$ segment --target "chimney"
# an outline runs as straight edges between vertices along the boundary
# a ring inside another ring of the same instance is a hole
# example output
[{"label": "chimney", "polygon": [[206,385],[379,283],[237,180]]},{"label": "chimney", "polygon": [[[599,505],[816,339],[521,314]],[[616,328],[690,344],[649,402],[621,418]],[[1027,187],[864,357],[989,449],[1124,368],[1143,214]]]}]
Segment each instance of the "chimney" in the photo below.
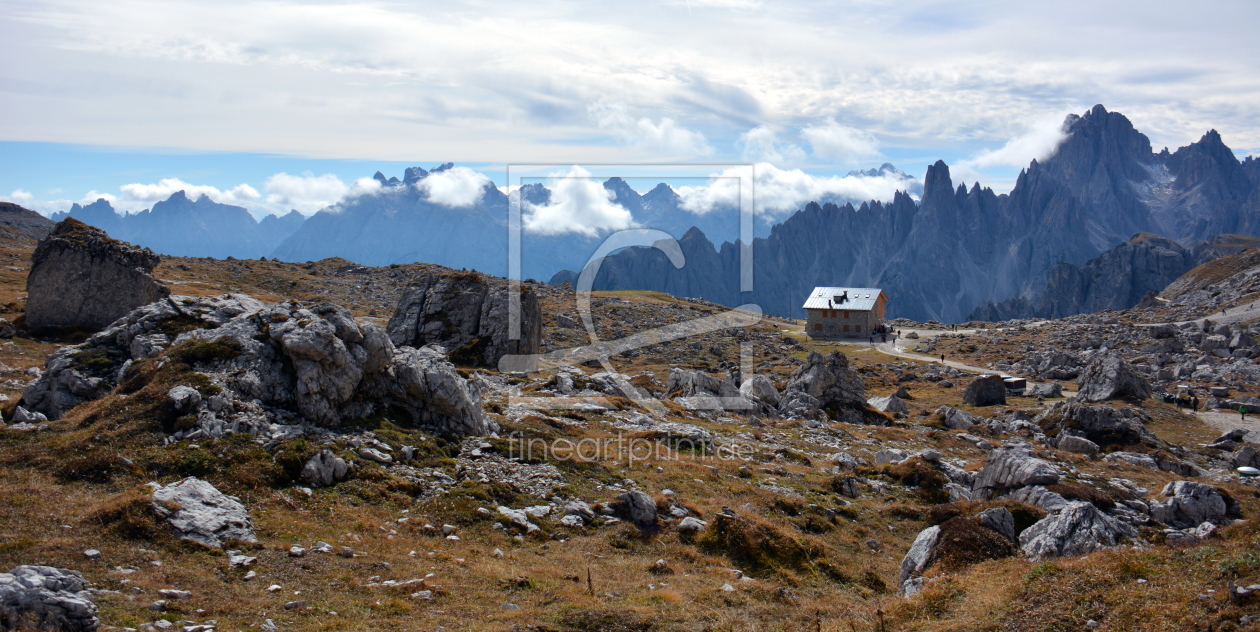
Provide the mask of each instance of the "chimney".
[{"label": "chimney", "polygon": [[846,302],[848,297],[847,294],[847,290],[840,295],[833,297],[835,303],[842,303]]}]

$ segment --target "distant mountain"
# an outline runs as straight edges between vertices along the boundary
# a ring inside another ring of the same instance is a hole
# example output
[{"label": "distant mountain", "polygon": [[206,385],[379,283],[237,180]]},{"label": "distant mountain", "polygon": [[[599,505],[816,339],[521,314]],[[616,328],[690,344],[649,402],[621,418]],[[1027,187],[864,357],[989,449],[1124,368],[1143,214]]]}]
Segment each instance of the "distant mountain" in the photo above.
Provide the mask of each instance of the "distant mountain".
[{"label": "distant mountain", "polygon": [[112,237],[151,249],[160,254],[178,256],[256,258],[268,255],[303,223],[304,217],[295,210],[284,216],[269,216],[259,223],[245,208],[217,203],[205,196],[192,200],[182,191],[177,191],[166,200],[155,203],[152,209],[130,214],[118,214],[109,202],[102,199],[85,206],[74,204],[68,212],[55,214],[50,218],[56,222],[68,216],[106,231]]},{"label": "distant mountain", "polygon": [[30,239],[41,239],[50,233],[55,223],[36,212],[25,208],[13,203],[5,202],[0,202],[0,226],[7,232]]},{"label": "distant mountain", "polygon": [[[1260,187],[1252,178],[1255,161],[1239,162],[1213,129],[1197,142],[1174,152],[1153,153],[1148,139],[1123,116],[1098,105],[1082,116],[1068,115],[1064,125],[1067,137],[1053,156],[1022,171],[1010,195],[997,195],[989,188],[953,186],[947,165],[940,161],[928,168],[920,201],[899,193],[890,204],[811,204],[773,228],[767,238],[754,240],[754,292],[739,293],[737,250],[729,243],[716,247],[702,234],[690,234],[683,244],[684,253],[713,275],[674,271],[660,252],[632,248],[607,258],[595,288],[660,290],[735,305],[753,301],[770,313],[801,316],[804,296],[815,285],[881,287],[890,295],[889,315],[957,322],[966,318],[976,306],[1013,298],[1035,301],[1061,262],[1078,268],[1139,233],[1157,233],[1186,246],[1220,233],[1260,234]],[[574,278],[573,271],[555,275],[556,282]]]}]

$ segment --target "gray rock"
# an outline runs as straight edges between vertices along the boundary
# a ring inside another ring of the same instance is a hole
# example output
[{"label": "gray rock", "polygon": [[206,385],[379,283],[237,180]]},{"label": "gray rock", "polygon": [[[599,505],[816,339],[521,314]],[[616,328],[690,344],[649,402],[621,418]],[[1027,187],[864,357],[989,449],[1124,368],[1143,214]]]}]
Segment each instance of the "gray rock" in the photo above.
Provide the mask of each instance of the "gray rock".
[{"label": "gray rock", "polygon": [[520,339],[511,339],[509,329],[509,285],[507,280],[487,276],[476,272],[460,273],[452,272],[423,272],[417,275],[404,291],[386,329],[390,340],[397,346],[421,347],[428,345],[440,345],[449,350],[452,360],[463,365],[496,367],[504,355],[538,354],[541,341],[542,317],[537,294],[528,284],[522,284],[520,298]]},{"label": "gray rock", "polygon": [[1006,496],[1010,499],[1039,508],[1052,513],[1060,511],[1066,506],[1068,501],[1061,495],[1040,485],[1033,485],[1014,490]]},{"label": "gray rock", "polygon": [[16,327],[8,319],[0,318],[0,339],[8,339],[16,335]]},{"label": "gray rock", "polygon": [[1120,451],[1107,454],[1103,458],[1106,462],[1123,463],[1135,466],[1147,468],[1152,470],[1159,471],[1160,469],[1159,465],[1155,459],[1147,454]]},{"label": "gray rock", "polygon": [[1062,397],[1062,385],[1057,382],[1050,381],[1050,382],[1039,383],[1031,385],[1027,390],[1025,394],[1029,397],[1055,398]]},{"label": "gray rock", "polygon": [[1179,480],[1170,483],[1160,492],[1167,500],[1154,500],[1150,502],[1151,517],[1156,520],[1173,528],[1184,529],[1196,527],[1204,522],[1222,523],[1231,512],[1229,503],[1216,487],[1192,481]]},{"label": "gray rock", "polygon": [[1059,437],[1066,431],[1088,439],[1101,447],[1115,445],[1147,445],[1153,447],[1163,447],[1164,443],[1155,436],[1145,425],[1146,416],[1144,412],[1131,408],[1114,408],[1110,406],[1094,406],[1071,401],[1057,403],[1034,420],[1048,436]]},{"label": "gray rock", "polygon": [[168,397],[177,411],[183,412],[193,410],[202,400],[201,394],[195,389],[188,386],[180,385],[172,388],[168,393]]},{"label": "gray rock", "polygon": [[977,516],[983,524],[1003,535],[1014,542],[1017,538],[1015,530],[1014,518],[1010,511],[1003,507],[993,507],[980,512]]},{"label": "gray rock", "polygon": [[7,630],[32,629],[71,632],[94,632],[98,627],[97,608],[81,574],[75,571],[45,566],[19,566],[6,573],[0,574],[0,628]]},{"label": "gray rock", "polygon": [[989,452],[985,466],[978,472],[973,490],[1000,490],[1020,488],[1031,485],[1048,485],[1057,483],[1060,478],[1060,473],[1052,464],[1035,456],[1028,444],[1021,442],[1009,442]]},{"label": "gray rock", "polygon": [[374,448],[368,447],[362,447],[357,451],[360,457],[379,463],[388,465],[393,463],[393,459],[392,456]]},{"label": "gray rock", "polygon": [[53,327],[73,327],[104,328],[137,307],[162,299],[169,294],[169,290],[150,275],[160,258],[151,251],[109,238],[105,232],[68,217],[57,224],[47,238],[40,241],[34,252],[26,287],[28,296],[24,316],[27,327],[34,329]]},{"label": "gray rock", "polygon": [[906,586],[911,579],[920,576],[930,563],[938,541],[940,532],[940,526],[931,526],[921,531],[917,536],[910,549],[904,557],[900,565],[899,592],[903,595],[907,594]]},{"label": "gray rock", "polygon": [[256,538],[248,512],[239,500],[225,495],[208,483],[197,478],[189,478],[157,489],[153,493],[153,507],[157,515],[169,523],[179,538],[196,542],[211,548],[221,548],[225,540],[231,539],[255,543]]},{"label": "gray rock", "polygon": [[676,527],[678,531],[685,533],[695,533],[701,531],[707,526],[707,522],[694,517],[689,516],[682,519]]},{"label": "gray rock", "polygon": [[962,410],[948,406],[940,406],[935,410],[935,415],[939,416],[941,423],[947,428],[957,430],[969,430],[979,421],[974,415]]},{"label": "gray rock", "polygon": [[880,465],[900,463],[908,458],[907,454],[902,450],[891,448],[886,448],[876,452],[873,457],[875,461],[876,465]]},{"label": "gray rock", "polygon": [[894,395],[882,397],[874,397],[867,400],[867,403],[873,408],[882,412],[891,413],[908,413],[909,409],[905,402]]},{"label": "gray rock", "polygon": [[997,375],[989,375],[974,379],[968,386],[963,395],[963,403],[978,407],[998,405],[1006,405],[1006,392],[1005,385],[1001,377]]},{"label": "gray rock", "polygon": [[1088,455],[1094,455],[1099,453],[1100,449],[1096,443],[1085,438],[1072,435],[1061,434],[1055,443],[1055,447],[1061,450]]},{"label": "gray rock", "polygon": [[760,403],[772,409],[777,407],[780,401],[780,395],[768,377],[764,375],[756,375],[744,381],[739,390],[740,394],[746,399]]},{"label": "gray rock", "polygon": [[12,419],[13,423],[37,423],[49,421],[43,413],[29,411],[21,406],[16,406]]},{"label": "gray rock", "polygon": [[307,460],[301,473],[301,479],[308,484],[317,487],[325,487],[333,485],[345,479],[350,469],[346,461],[334,455],[331,450],[324,450]]},{"label": "gray rock", "polygon": [[1151,392],[1150,386],[1142,376],[1117,353],[1110,353],[1090,363],[1079,377],[1077,400],[1089,402],[1098,402],[1123,397],[1128,397],[1141,400],[1149,397]]},{"label": "gray rock", "polygon": [[1110,518],[1088,502],[1070,501],[1059,513],[1049,515],[1028,528],[1019,536],[1020,546],[1026,556],[1034,560],[1082,554],[1117,545],[1122,537],[1137,537],[1137,529],[1121,521]]},{"label": "gray rock", "polygon": [[837,421],[852,423],[869,423],[874,420],[864,412],[866,401],[863,379],[850,368],[847,357],[836,350],[826,356],[811,350],[803,364],[794,370],[784,390],[780,405],[780,413],[786,418],[814,418],[826,407],[835,410],[841,417]]},{"label": "gray rock", "polygon": [[649,525],[656,523],[657,513],[656,501],[649,495],[641,491],[635,490],[622,493],[612,503],[618,517],[629,520],[639,525]]}]

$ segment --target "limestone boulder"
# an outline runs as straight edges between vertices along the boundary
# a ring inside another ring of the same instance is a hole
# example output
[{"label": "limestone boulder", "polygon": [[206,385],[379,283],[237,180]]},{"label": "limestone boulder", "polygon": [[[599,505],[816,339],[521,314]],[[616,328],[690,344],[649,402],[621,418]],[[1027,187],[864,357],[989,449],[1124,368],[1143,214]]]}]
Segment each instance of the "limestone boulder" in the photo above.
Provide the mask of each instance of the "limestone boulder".
[{"label": "limestone boulder", "polygon": [[60,632],[93,632],[99,628],[97,609],[87,583],[79,572],[47,566],[19,566],[6,573],[0,574],[0,630],[52,630]]},{"label": "limestone boulder", "polygon": [[784,390],[779,407],[780,413],[786,418],[813,418],[825,410],[835,413],[841,421],[849,423],[871,423],[878,420],[866,413],[866,400],[864,383],[860,375],[850,368],[847,357],[836,350],[825,356],[815,351],[811,351],[803,364],[794,370]]},{"label": "limestone boulder", "polygon": [[1181,480],[1168,483],[1159,495],[1164,499],[1150,502],[1151,518],[1176,529],[1184,529],[1196,527],[1204,522],[1224,524],[1229,516],[1238,514],[1238,507],[1236,501],[1224,494],[1216,487],[1193,481]]},{"label": "limestone boulder", "polygon": [[657,506],[655,500],[645,492],[635,490],[622,493],[611,504],[616,514],[620,517],[641,526],[647,526],[655,523],[657,518]]},{"label": "limestone boulder", "polygon": [[1068,501],[1059,513],[1051,514],[1024,530],[1019,537],[1020,546],[1026,556],[1035,560],[1058,557],[1078,555],[1117,545],[1123,537],[1133,538],[1137,536],[1136,528],[1124,522],[1111,518],[1088,502]]},{"label": "limestone boulder", "polygon": [[39,242],[32,257],[32,264],[27,280],[27,299],[24,318],[27,327],[32,329],[68,327],[104,328],[136,308],[167,297],[171,291],[149,274],[161,259],[151,251],[112,239],[103,231],[68,217],[56,225],[48,236]]},{"label": "limestone boulder", "polygon": [[883,397],[874,397],[867,400],[867,403],[873,408],[882,412],[891,413],[900,413],[904,414],[909,412],[909,409],[903,400],[893,395]]},{"label": "limestone boulder", "polygon": [[941,531],[940,526],[934,525],[923,530],[917,535],[911,547],[903,559],[900,566],[899,587],[899,594],[909,597],[914,595],[921,589],[922,583],[913,581],[921,576],[933,559]]},{"label": "limestone boulder", "polygon": [[152,495],[154,512],[172,526],[178,538],[196,542],[210,548],[219,549],[229,540],[239,540],[245,542],[256,542],[256,537],[248,511],[237,498],[225,495],[208,482],[195,478],[188,478],[154,490]]},{"label": "limestone boulder", "polygon": [[308,484],[315,487],[325,487],[333,485],[347,477],[350,467],[346,461],[334,455],[331,450],[323,450],[308,460],[301,472],[301,479]]},{"label": "limestone boulder", "polygon": [[1109,406],[1094,406],[1074,402],[1059,402],[1033,419],[1049,437],[1061,437],[1066,433],[1085,438],[1101,447],[1145,445],[1151,447],[1162,447],[1166,444],[1156,437],[1146,425],[1148,418],[1144,412],[1133,408],[1116,408]]},{"label": "limestone boulder", "polygon": [[1006,404],[1006,392],[1005,385],[1001,377],[997,375],[987,375],[974,379],[968,386],[963,395],[963,404],[981,407]]},{"label": "limestone boulder", "polygon": [[1123,397],[1141,400],[1150,397],[1151,387],[1144,377],[1130,365],[1117,353],[1110,353],[1091,362],[1081,374],[1078,379],[1079,388],[1076,398],[1084,402],[1099,402]]},{"label": "limestone boulder", "polygon": [[1062,386],[1060,383],[1051,381],[1052,382],[1036,383],[1028,387],[1026,394],[1029,397],[1054,398],[1062,397]]},{"label": "limestone boulder", "polygon": [[519,337],[510,328],[510,287],[507,280],[488,276],[476,272],[432,271],[418,274],[404,291],[386,327],[389,339],[397,346],[423,347],[429,345],[439,345],[448,350],[453,361],[462,365],[496,367],[505,355],[538,354],[541,345],[542,317],[537,295],[528,284],[522,283],[519,295]]},{"label": "limestone boulder", "polygon": [[1061,474],[1051,463],[1037,457],[1028,444],[1021,441],[1012,441],[990,451],[984,467],[979,471],[972,490],[987,490],[996,492],[1033,485],[1051,485],[1059,481]]}]

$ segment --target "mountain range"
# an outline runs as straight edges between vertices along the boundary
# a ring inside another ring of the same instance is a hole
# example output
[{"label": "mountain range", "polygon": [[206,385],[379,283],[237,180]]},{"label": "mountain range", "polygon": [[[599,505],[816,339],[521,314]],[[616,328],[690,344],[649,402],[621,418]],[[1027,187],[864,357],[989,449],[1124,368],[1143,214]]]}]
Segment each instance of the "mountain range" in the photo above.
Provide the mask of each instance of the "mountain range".
[{"label": "mountain range", "polygon": [[[1214,129],[1177,152],[1153,152],[1150,141],[1124,116],[1098,105],[1082,116],[1068,115],[1063,127],[1066,137],[1053,156],[1022,170],[1011,193],[1000,195],[979,185],[954,187],[947,164],[940,160],[928,168],[920,201],[900,193],[890,203],[811,204],[772,228],[769,236],[753,240],[753,292],[740,293],[738,250],[731,242],[716,247],[702,231],[691,231],[679,242],[688,264],[676,271],[659,250],[630,248],[605,259],[594,288],[657,290],[734,305],[756,303],[769,313],[802,317],[801,303],[814,286],[882,287],[891,298],[888,314],[920,320],[963,321],[980,305],[1016,298],[1006,313],[1028,314],[1027,305],[1038,303],[1059,264],[1079,267],[1145,232],[1167,239],[1138,238],[1137,250],[1171,242],[1184,250],[1220,234],[1260,235],[1260,166],[1252,157],[1240,162]],[[552,277],[555,283],[575,280],[576,273],[567,270]],[[1072,308],[1083,309],[1100,302],[1093,298]],[[1065,279],[1054,286],[1066,290],[1071,284]]]}]

